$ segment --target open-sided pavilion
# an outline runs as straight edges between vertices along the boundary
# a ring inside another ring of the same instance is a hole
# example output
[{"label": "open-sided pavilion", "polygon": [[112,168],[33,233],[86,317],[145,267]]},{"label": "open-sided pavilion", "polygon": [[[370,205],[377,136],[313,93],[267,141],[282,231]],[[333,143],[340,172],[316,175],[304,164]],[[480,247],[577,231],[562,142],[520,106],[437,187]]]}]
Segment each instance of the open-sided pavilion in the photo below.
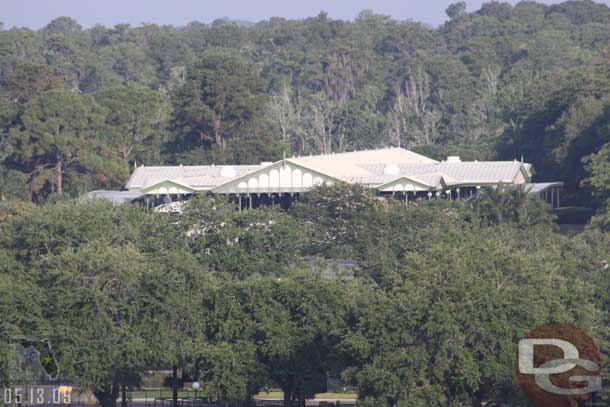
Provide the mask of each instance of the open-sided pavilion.
[{"label": "open-sided pavilion", "polygon": [[481,187],[500,185],[524,185],[532,193],[538,194],[553,207],[559,207],[562,182],[542,183],[531,183],[533,169],[530,164],[519,161],[463,161],[458,157],[449,157],[445,160],[438,161],[402,148],[379,149],[323,155],[292,157],[273,162],[263,162],[257,165],[142,166],[136,168],[126,185],[126,191],[94,191],[90,193],[91,197],[101,197],[110,196],[116,203],[142,199],[149,207],[183,200],[194,194],[209,193],[225,195],[229,200],[237,202],[244,208],[268,204],[277,204],[288,207],[292,201],[315,186],[324,184],[347,183],[358,184],[376,190],[378,194],[395,196],[408,202],[417,199],[442,198],[452,200],[470,197]]}]

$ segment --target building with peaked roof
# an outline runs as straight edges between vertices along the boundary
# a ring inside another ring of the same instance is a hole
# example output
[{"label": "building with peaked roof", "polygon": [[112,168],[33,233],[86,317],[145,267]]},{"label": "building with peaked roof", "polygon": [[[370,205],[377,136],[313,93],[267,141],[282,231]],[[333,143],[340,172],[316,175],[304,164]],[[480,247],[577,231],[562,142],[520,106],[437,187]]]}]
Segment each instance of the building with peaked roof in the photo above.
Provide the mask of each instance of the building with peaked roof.
[{"label": "building with peaked roof", "polygon": [[559,205],[559,192],[563,183],[530,184],[533,170],[530,164],[517,161],[461,161],[459,157],[449,157],[441,162],[401,148],[379,149],[333,154],[285,158],[276,162],[264,162],[257,165],[156,166],[149,167],[141,166],[136,168],[126,186],[127,191],[152,199],[155,203],[176,201],[185,196],[206,192],[225,195],[245,206],[254,206],[271,203],[289,204],[293,198],[318,185],[344,182],[358,184],[377,190],[382,195],[397,195],[407,200],[422,198],[441,197],[449,199],[458,199],[470,196],[483,186],[494,186],[499,184],[526,185],[532,191],[544,197],[555,207]]}]

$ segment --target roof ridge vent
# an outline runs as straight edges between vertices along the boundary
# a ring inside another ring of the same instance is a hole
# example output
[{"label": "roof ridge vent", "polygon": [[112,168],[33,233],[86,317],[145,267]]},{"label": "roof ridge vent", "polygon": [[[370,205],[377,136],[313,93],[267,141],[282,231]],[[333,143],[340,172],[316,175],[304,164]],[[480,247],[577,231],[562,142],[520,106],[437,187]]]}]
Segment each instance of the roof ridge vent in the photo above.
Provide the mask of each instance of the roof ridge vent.
[{"label": "roof ridge vent", "polygon": [[448,156],[446,162],[449,163],[457,163],[462,162],[460,156]]},{"label": "roof ridge vent", "polygon": [[237,174],[235,168],[232,166],[222,166],[220,170],[220,176],[226,178],[232,178],[236,176]]},{"label": "roof ridge vent", "polygon": [[400,169],[398,165],[396,164],[386,164],[384,167],[384,174],[387,175],[399,175],[400,171]]}]

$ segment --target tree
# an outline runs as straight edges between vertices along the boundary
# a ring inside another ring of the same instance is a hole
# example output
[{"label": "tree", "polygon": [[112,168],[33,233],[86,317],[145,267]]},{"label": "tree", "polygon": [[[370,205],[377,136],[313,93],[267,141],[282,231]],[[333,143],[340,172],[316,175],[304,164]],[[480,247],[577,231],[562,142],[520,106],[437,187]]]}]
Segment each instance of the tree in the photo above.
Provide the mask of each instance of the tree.
[{"label": "tree", "polygon": [[534,225],[552,225],[554,218],[550,207],[537,196],[530,195],[528,189],[522,185],[514,186],[500,184],[498,187],[483,188],[469,203],[470,215],[474,221],[484,224],[497,225],[505,223],[513,223],[525,227],[530,227]]},{"label": "tree", "polygon": [[28,199],[27,188],[27,176],[22,172],[5,168],[4,166],[0,164],[0,201],[4,201],[14,199]]},{"label": "tree", "polygon": [[598,152],[586,158],[585,159],[585,166],[590,175],[591,176],[582,182],[584,184],[592,188],[594,195],[598,202],[602,205],[610,203],[610,142],[601,148]]},{"label": "tree", "polygon": [[290,89],[288,86],[283,86],[278,93],[271,96],[268,106],[268,112],[270,119],[276,122],[281,134],[281,138],[284,145],[292,145],[292,138],[296,121],[296,113],[293,106],[291,98]]},{"label": "tree", "polygon": [[[84,386],[91,386],[103,406],[114,406],[120,387],[138,387],[145,366],[163,367],[190,351],[189,346],[202,338],[192,335],[201,320],[193,310],[200,308],[202,287],[210,284],[187,249],[179,227],[166,218],[147,212],[136,206],[115,206],[105,201],[95,200],[87,203],[63,201],[30,211],[20,211],[4,218],[0,235],[0,255],[5,256],[1,264],[35,283],[46,294],[37,296],[21,296],[25,299],[40,299],[46,320],[52,321],[53,330],[36,329],[32,323],[24,327],[26,333],[46,335],[57,351],[61,373]],[[22,315],[36,315],[32,306],[32,313],[23,311]],[[12,324],[11,316],[4,320]]]},{"label": "tree", "polygon": [[[312,144],[312,151],[318,154],[331,154],[336,144],[336,137],[337,127],[336,118],[338,114],[338,108],[337,103],[328,98],[322,94],[316,94],[309,101],[308,108],[305,112],[304,119],[309,126],[306,131]],[[337,146],[338,153],[343,151],[342,146]]]},{"label": "tree", "polygon": [[64,90],[50,90],[34,98],[28,105],[23,115],[23,129],[11,129],[10,138],[13,148],[15,161],[32,171],[30,182],[33,192],[39,192],[49,183],[58,194],[62,194],[64,190],[64,177],[69,171],[82,172],[89,170],[99,171],[99,176],[103,176],[108,181],[127,169],[112,165],[113,155],[109,154],[100,138],[105,111],[88,96],[78,96]]},{"label": "tree", "polygon": [[[598,205],[580,183],[589,176],[581,161],[609,141],[604,129],[608,121],[609,55],[610,34],[604,29],[610,10],[605,4],[567,2],[552,6],[523,1],[513,6],[505,2],[489,2],[469,13],[461,1],[447,8],[451,19],[436,29],[414,21],[400,21],[364,10],[354,22],[332,20],[325,13],[301,21],[272,18],[267,24],[247,25],[219,20],[211,26],[194,22],[183,29],[154,25],[81,28],[76,21],[62,16],[40,31],[14,28],[0,31],[0,126],[6,135],[8,128],[22,128],[22,108],[35,96],[58,85],[86,93],[108,90],[118,85],[145,85],[168,96],[176,109],[171,121],[173,138],[147,150],[145,157],[131,154],[129,159],[187,163],[256,162],[264,155],[281,156],[282,149],[298,154],[341,151],[395,144],[411,147],[432,143],[436,152],[458,144],[496,160],[522,157],[533,163],[541,180],[565,181],[565,202],[581,205]],[[103,176],[82,173],[79,180],[65,179],[68,188],[77,191],[104,185]],[[9,159],[2,162],[9,168],[30,174],[33,170]],[[9,87],[20,100],[18,106],[9,96]],[[232,95],[223,105],[220,94]],[[203,87],[203,77],[210,79]]]},{"label": "tree", "polygon": [[141,284],[145,281],[146,263],[142,254],[132,246],[120,248],[94,242],[75,249],[70,248],[44,257],[38,266],[45,269],[42,285],[49,291],[46,313],[56,329],[53,339],[63,374],[69,377],[76,378],[80,385],[92,388],[94,395],[103,407],[115,407],[120,385],[139,385],[147,353],[147,345],[142,336],[139,324],[142,309]]},{"label": "tree", "polygon": [[[17,63],[13,71],[6,72],[4,91],[0,91],[0,163],[6,163],[12,154],[12,147],[8,134],[11,128],[16,128],[20,126],[23,112],[27,104],[31,99],[44,92],[53,89],[59,89],[64,87],[64,82],[60,75],[53,68],[43,65],[27,63]],[[19,175],[13,174],[18,177]]]},{"label": "tree", "polygon": [[435,142],[438,136],[438,128],[441,117],[440,113],[431,106],[430,99],[431,95],[429,77],[419,66],[409,76],[402,86],[396,89],[396,99],[388,119],[390,124],[388,128],[389,138],[393,144],[407,147],[420,144],[431,144]]},{"label": "tree", "polygon": [[[174,404],[176,404],[179,389],[183,387],[185,379],[199,380],[199,371],[206,361],[204,359],[205,351],[209,349],[211,339],[207,332],[211,324],[218,322],[211,316],[212,312],[208,307],[209,301],[220,288],[211,274],[198,264],[195,258],[184,244],[184,239],[178,239],[175,245],[168,241],[169,245],[164,245],[160,255],[148,254],[154,258],[155,265],[149,267],[146,276],[146,284],[141,291],[146,298],[146,307],[140,311],[141,330],[140,335],[146,339],[147,352],[145,361],[147,368],[172,369],[172,375],[166,379],[165,384],[172,389]],[[133,388],[135,383],[126,382],[123,386],[128,385]]]},{"label": "tree", "polygon": [[94,95],[96,101],[107,109],[105,122],[108,135],[107,143],[115,146],[122,159],[128,162],[135,159],[141,161],[147,157],[154,156],[154,150],[158,150],[161,143],[161,134],[168,122],[172,107],[162,94],[141,86],[133,86],[120,86],[106,89]]},{"label": "tree", "polygon": [[[109,202],[99,199],[83,202],[68,199],[42,206],[28,205],[38,210],[18,212],[18,216],[9,216],[10,222],[4,222],[0,240],[0,247],[13,252],[27,267],[32,266],[31,261],[48,254],[61,252],[71,248],[75,250],[86,242],[105,239],[121,246],[129,243],[136,246],[139,251],[147,254],[156,253],[163,257],[162,253],[170,252],[176,246],[184,248],[185,240],[180,238],[182,231],[179,225],[173,224],[170,218],[157,216],[135,205],[115,206]],[[65,217],[65,213],[71,213],[70,217]],[[105,233],[99,234],[103,229]]]},{"label": "tree", "polygon": [[450,4],[446,10],[446,15],[451,19],[453,19],[465,13],[466,9],[466,2],[460,1],[462,2],[458,2]]},{"label": "tree", "polygon": [[56,72],[54,68],[44,65],[23,63],[16,66],[14,71],[6,76],[6,86],[7,96],[11,101],[15,101],[22,106],[26,105],[29,100],[51,89],[56,89],[64,87],[63,78]]},{"label": "tree", "polygon": [[75,20],[69,17],[61,16],[63,17],[58,17],[51,21],[43,30],[46,35],[53,34],[59,34],[72,35],[80,33],[82,30],[82,26]]},{"label": "tree", "polygon": [[[0,311],[4,316],[0,322],[0,383],[5,386],[13,386],[28,380],[37,380],[41,377],[31,377],[42,372],[28,371],[27,366],[21,365],[19,360],[23,357],[16,345],[20,342],[19,338],[27,336],[43,338],[50,331],[42,313],[45,294],[32,278],[26,275],[23,268],[23,264],[19,263],[12,252],[0,248],[0,259],[2,263],[0,267]],[[2,203],[2,219],[4,223],[12,216],[21,211],[21,215],[27,213],[31,208],[24,210],[13,203],[9,209],[6,203]],[[8,211],[13,212],[7,217]]]},{"label": "tree", "polygon": [[137,84],[147,85],[155,82],[154,73],[154,68],[151,66],[146,54],[145,50],[129,42],[121,42],[114,45],[103,48],[102,62],[107,68],[121,79],[122,83],[126,85]]},{"label": "tree", "polygon": [[174,100],[175,111],[173,124],[179,137],[187,141],[199,140],[200,143],[214,143],[219,147],[225,147],[227,139],[237,136],[243,124],[253,120],[261,113],[265,101],[262,91],[262,83],[254,65],[233,52],[227,51],[211,51],[200,61],[189,70],[186,82],[180,90]]},{"label": "tree", "polygon": [[335,282],[326,280],[309,271],[291,273],[278,278],[251,278],[237,285],[237,298],[244,311],[244,316],[249,319],[246,329],[248,339],[256,343],[257,361],[263,369],[269,384],[275,384],[281,388],[284,394],[284,407],[304,407],[307,399],[314,397],[318,393],[326,391],[326,381],[328,373],[336,372],[338,359],[333,352],[337,325],[337,318],[340,314],[342,301],[341,287]]},{"label": "tree", "polygon": [[382,212],[382,204],[372,191],[361,186],[346,184],[340,184],[331,186],[325,185],[315,188],[306,194],[303,200],[296,204],[292,213],[300,222],[307,222],[306,239],[304,243],[304,251],[309,254],[321,254],[329,257],[356,256],[364,254],[363,242],[366,242],[372,227],[382,227],[383,223],[378,215]]},{"label": "tree", "polygon": [[190,237],[189,243],[195,256],[204,264],[212,270],[243,277],[251,275],[277,275],[283,273],[298,257],[301,233],[295,221],[281,209],[268,209],[241,211],[220,199],[206,196],[189,201],[185,213],[185,224],[188,228],[187,233]]},{"label": "tree", "polygon": [[[505,226],[488,229],[454,227],[428,228],[426,234],[433,234],[428,243],[408,256],[402,269],[392,277],[387,289],[356,283],[352,289],[353,297],[347,307],[346,331],[340,348],[346,352],[350,367],[345,372],[346,378],[357,381],[360,400],[366,405],[425,405],[429,406],[468,405],[479,406],[496,402],[520,402],[522,398],[512,377],[516,342],[534,327],[549,320],[573,323],[592,329],[601,322],[590,301],[578,301],[579,296],[570,287],[585,294],[593,284],[572,278],[571,268],[557,258],[557,239],[547,239],[548,233],[544,228],[534,228],[524,231]],[[526,235],[535,237],[536,252],[532,250],[530,238],[524,239]],[[575,299],[577,306],[569,305]]]},{"label": "tree", "polygon": [[500,21],[506,21],[511,17],[512,7],[511,3],[501,2],[489,2],[483,4],[479,13],[488,16],[492,16],[496,18]]}]

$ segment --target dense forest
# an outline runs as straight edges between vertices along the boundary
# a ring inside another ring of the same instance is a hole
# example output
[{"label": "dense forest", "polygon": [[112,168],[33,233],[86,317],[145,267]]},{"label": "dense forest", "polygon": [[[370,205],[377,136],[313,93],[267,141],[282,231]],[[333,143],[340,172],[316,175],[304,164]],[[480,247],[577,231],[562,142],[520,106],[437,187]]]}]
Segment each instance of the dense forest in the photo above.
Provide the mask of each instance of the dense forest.
[{"label": "dense forest", "polygon": [[211,24],[194,22],[182,27],[153,25],[83,28],[70,17],[59,17],[38,31],[22,28],[0,29],[0,130],[1,166],[0,191],[3,199],[20,198],[41,202],[54,193],[76,195],[95,188],[122,188],[134,164],[252,163],[280,158],[283,153],[298,155],[400,145],[441,159],[452,153],[468,159],[523,159],[534,164],[539,180],[564,180],[569,203],[597,207],[607,198],[610,109],[610,9],[605,5],[586,0],[547,5],[526,1],[515,4],[488,2],[470,14],[462,1],[447,8],[448,21],[438,28],[364,11],[353,21],[332,20],[324,13],[302,20],[272,19],[248,26],[221,19]]},{"label": "dense forest", "polygon": [[[102,407],[115,407],[123,390],[141,388],[147,371],[171,371],[165,383],[175,391],[193,379],[201,382],[201,393],[230,402],[250,403],[258,391],[281,388],[286,407],[305,407],[305,400],[326,389],[327,378],[340,379],[365,407],[478,407],[527,402],[513,377],[517,342],[535,327],[551,322],[573,323],[594,337],[606,361],[610,353],[610,7],[584,0],[548,5],[523,0],[515,5],[491,1],[470,14],[462,1],[447,8],[448,21],[438,28],[364,11],[353,21],[332,20],[324,13],[303,20],[269,19],[249,26],[225,20],[177,27],[152,25],[83,28],[70,17],[59,17],[38,31],[22,28],[0,29],[0,387],[9,388],[29,380],[20,377],[14,341],[29,337],[44,338],[53,348],[58,378],[92,391]],[[319,186],[301,197],[288,211],[273,206],[243,211],[215,195],[196,195],[187,202],[182,213],[166,216],[137,206],[74,198],[95,188],[121,189],[135,165],[253,163],[294,155],[330,153],[391,145],[405,147],[438,159],[454,154],[471,160],[521,160],[534,163],[536,180],[566,181],[565,205],[593,207],[598,213],[582,233],[572,236],[559,233],[549,206],[523,188],[485,188],[468,201],[422,200],[408,203],[376,196],[371,190],[351,185]],[[603,365],[604,399],[608,401],[609,364]]]},{"label": "dense forest", "polygon": [[[0,384],[6,390],[24,382],[24,373],[14,367],[14,340],[21,335],[46,339],[52,346],[61,383],[71,383],[94,392],[102,407],[115,407],[123,389],[140,389],[148,370],[166,370],[166,386],[178,389],[193,380],[201,381],[201,395],[220,398],[230,406],[253,407],[252,397],[264,389],[282,389],[286,407],[305,407],[305,400],[327,390],[326,378],[341,378],[348,391],[357,393],[359,407],[473,407],[509,405],[530,406],[515,381],[514,368],[518,341],[536,327],[551,322],[574,324],[594,337],[606,361],[610,354],[610,228],[593,227],[574,237],[556,233],[548,207],[541,199],[515,190],[488,190],[469,203],[425,200],[407,205],[399,200],[379,199],[372,191],[358,186],[342,185],[312,190],[288,212],[276,207],[241,211],[221,197],[198,196],[189,201],[184,213],[171,218],[131,205],[115,206],[103,201],[60,200],[40,206],[27,202],[2,203],[0,214]],[[603,364],[604,400],[608,401],[608,364]]]}]

